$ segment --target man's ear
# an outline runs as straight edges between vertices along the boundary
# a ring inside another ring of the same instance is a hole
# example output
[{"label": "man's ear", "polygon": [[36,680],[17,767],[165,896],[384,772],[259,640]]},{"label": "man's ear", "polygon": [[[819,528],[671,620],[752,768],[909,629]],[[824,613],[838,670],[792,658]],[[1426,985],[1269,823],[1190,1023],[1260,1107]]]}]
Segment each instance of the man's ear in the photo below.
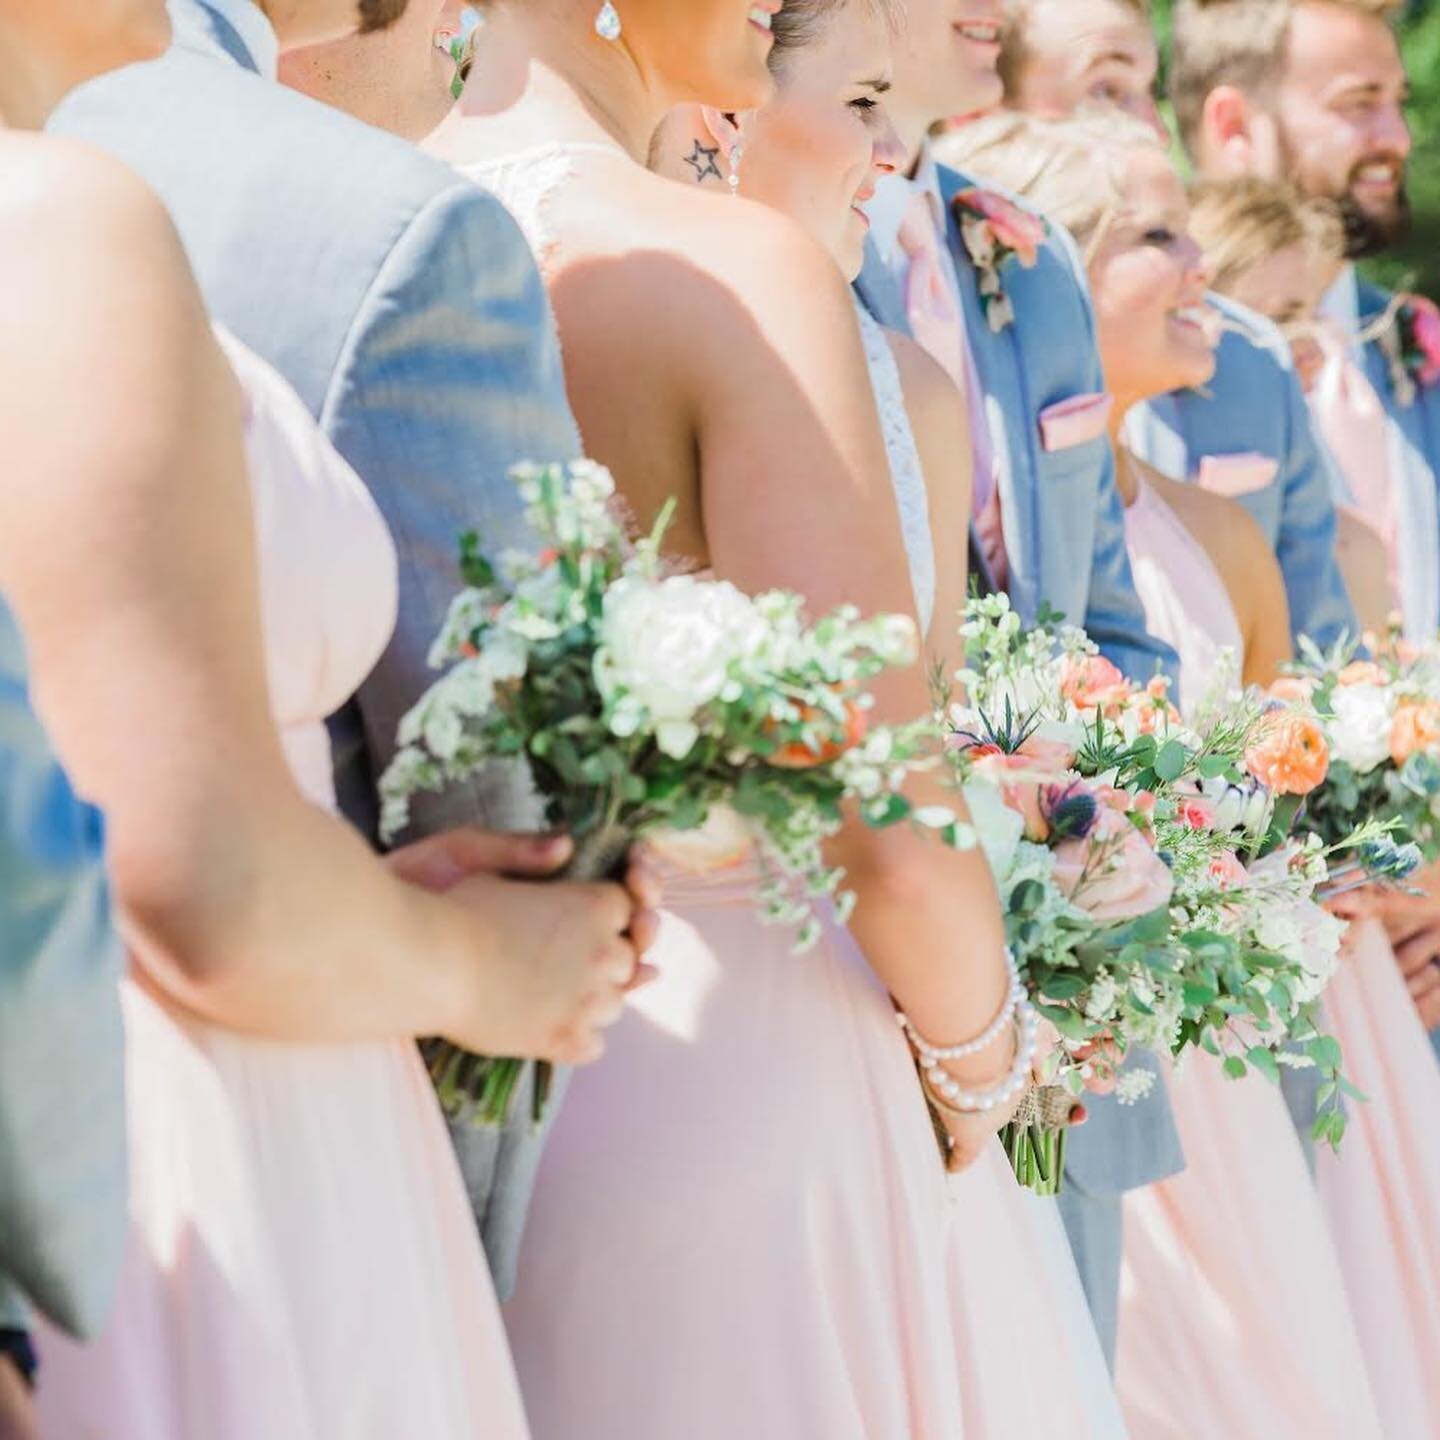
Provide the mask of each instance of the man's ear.
[{"label": "man's ear", "polygon": [[1201,117],[1202,154],[1196,158],[1207,172],[1218,173],[1226,178],[1257,174],[1261,167],[1258,151],[1256,126],[1263,118],[1248,96],[1238,86],[1222,85],[1212,90],[1205,99]]}]

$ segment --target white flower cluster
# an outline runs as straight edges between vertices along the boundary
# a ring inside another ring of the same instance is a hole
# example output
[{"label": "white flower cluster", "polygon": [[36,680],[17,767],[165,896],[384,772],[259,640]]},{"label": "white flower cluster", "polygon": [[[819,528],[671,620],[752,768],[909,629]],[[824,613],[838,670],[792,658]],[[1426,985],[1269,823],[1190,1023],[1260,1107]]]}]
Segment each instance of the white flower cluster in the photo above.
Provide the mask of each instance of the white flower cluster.
[{"label": "white flower cluster", "polygon": [[1395,694],[1389,686],[1367,683],[1336,687],[1332,697],[1333,717],[1327,717],[1325,724],[1330,742],[1332,758],[1347,764],[1359,774],[1368,774],[1390,758],[1389,738],[1395,707]]},{"label": "white flower cluster", "polygon": [[737,700],[744,689],[747,663],[758,657],[766,645],[767,627],[752,601],[729,583],[681,575],[655,581],[639,576],[625,576],[607,590],[595,664],[595,681],[609,708],[609,725],[616,737],[627,738],[652,725],[659,748],[674,759],[685,759],[701,734],[698,716],[714,700]]}]

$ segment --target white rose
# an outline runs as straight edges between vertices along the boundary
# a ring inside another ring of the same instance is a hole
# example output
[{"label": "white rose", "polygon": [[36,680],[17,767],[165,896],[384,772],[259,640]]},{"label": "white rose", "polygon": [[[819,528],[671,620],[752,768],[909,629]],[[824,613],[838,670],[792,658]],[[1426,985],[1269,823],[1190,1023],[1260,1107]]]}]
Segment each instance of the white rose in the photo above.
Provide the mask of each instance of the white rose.
[{"label": "white rose", "polygon": [[665,753],[679,760],[689,753],[701,733],[694,717],[724,691],[732,664],[756,651],[764,642],[766,629],[750,600],[728,582],[700,580],[692,576],[676,576],[657,582],[633,578],[620,579],[606,594],[595,674],[601,693],[608,699],[621,697],[643,708],[654,727],[657,743]]},{"label": "white rose", "polygon": [[1389,741],[1392,719],[1391,697],[1384,687],[1366,684],[1338,687],[1333,694],[1334,719],[1328,723],[1333,758],[1349,765],[1358,773],[1367,773],[1386,761],[1390,755]]}]

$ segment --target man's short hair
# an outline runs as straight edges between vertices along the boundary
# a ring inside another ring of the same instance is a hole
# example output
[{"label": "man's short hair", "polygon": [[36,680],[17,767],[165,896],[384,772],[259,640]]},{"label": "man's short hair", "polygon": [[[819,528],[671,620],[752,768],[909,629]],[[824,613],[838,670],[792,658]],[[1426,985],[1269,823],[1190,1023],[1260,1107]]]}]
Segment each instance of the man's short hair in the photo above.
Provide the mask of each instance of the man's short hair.
[{"label": "man's short hair", "polygon": [[[1264,102],[1281,76],[1291,14],[1300,0],[1178,0],[1174,13],[1173,48],[1168,87],[1183,142],[1193,150],[1208,95],[1219,86],[1231,86]],[[1327,3],[1388,21],[1403,9],[1403,0],[1323,0]]]},{"label": "man's short hair", "polygon": [[408,5],[408,0],[357,0],[360,19],[359,33],[366,34],[387,29],[403,15]]},{"label": "man's short hair", "polygon": [[1318,257],[1338,262],[1345,254],[1345,232],[1339,209],[1332,201],[1307,199],[1286,183],[1251,176],[1199,183],[1191,189],[1190,233],[1202,247],[1211,271],[1213,289],[1227,295],[1248,272],[1271,255],[1300,245]]},{"label": "man's short hair", "polygon": [[[1006,19],[1002,39],[1002,47],[998,67],[1004,86],[1007,101],[1014,98],[1019,89],[1020,78],[1029,55],[1026,38],[1031,17],[1041,0],[1005,0]],[[1152,14],[1152,0],[1114,0],[1122,7],[1132,10],[1148,23]]]}]

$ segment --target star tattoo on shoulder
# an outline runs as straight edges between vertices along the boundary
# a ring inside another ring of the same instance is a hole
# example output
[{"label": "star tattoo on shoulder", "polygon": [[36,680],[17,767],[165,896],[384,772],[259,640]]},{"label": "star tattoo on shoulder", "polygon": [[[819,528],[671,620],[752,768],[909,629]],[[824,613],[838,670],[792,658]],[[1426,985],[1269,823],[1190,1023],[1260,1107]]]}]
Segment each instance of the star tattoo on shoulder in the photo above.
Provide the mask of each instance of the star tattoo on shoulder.
[{"label": "star tattoo on shoulder", "polygon": [[691,155],[684,157],[684,162],[692,167],[697,177],[697,181],[702,183],[710,176],[720,180],[724,178],[717,164],[720,146],[706,147],[696,138]]}]

